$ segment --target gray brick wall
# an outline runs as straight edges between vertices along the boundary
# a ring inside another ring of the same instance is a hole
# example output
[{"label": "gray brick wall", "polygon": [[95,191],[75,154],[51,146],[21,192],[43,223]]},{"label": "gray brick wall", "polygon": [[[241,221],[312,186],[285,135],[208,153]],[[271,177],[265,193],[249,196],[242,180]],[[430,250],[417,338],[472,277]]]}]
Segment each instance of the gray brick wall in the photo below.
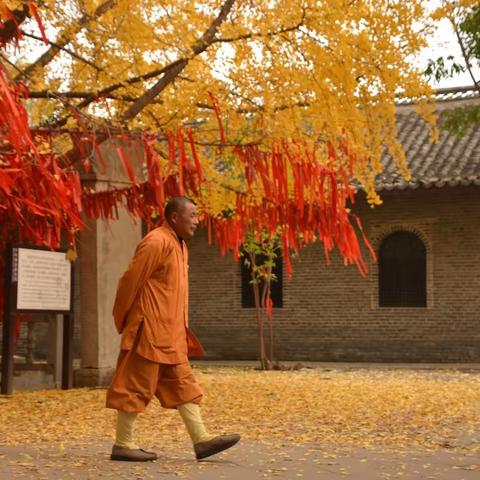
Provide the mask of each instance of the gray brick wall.
[{"label": "gray brick wall", "polygon": [[[321,243],[306,247],[293,262],[293,279],[284,281],[284,308],[274,310],[277,359],[281,360],[423,362],[480,362],[480,189],[473,187],[445,187],[383,193],[384,204],[374,209],[362,204],[356,207],[368,236],[376,248],[388,233],[401,229],[413,230],[427,246],[427,308],[378,308],[377,265],[368,261],[370,271],[366,279],[360,276],[355,266],[344,267],[338,255],[333,255],[330,266],[326,266]],[[241,308],[240,266],[233,261],[232,256],[222,257],[217,247],[207,245],[206,232],[199,232],[190,244],[190,319],[192,327],[207,348],[208,358],[235,359],[255,359],[257,354],[256,320],[254,310]]]}]

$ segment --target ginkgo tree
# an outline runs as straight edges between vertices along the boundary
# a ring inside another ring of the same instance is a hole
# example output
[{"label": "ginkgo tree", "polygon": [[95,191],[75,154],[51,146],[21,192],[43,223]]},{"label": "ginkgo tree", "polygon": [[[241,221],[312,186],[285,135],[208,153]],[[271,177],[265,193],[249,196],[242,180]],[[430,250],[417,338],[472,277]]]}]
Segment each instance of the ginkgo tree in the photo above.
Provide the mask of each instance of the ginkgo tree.
[{"label": "ginkgo tree", "polygon": [[[4,108],[2,173],[13,181],[26,164],[41,170],[51,182],[65,180],[58,211],[42,211],[33,199],[21,204],[41,227],[38,231],[24,223],[23,237],[55,246],[59,235],[47,243],[40,233],[56,218],[74,243],[80,211],[93,218],[114,218],[119,204],[147,220],[160,213],[167,197],[186,193],[197,201],[203,221],[223,252],[232,248],[236,257],[247,234],[255,237],[279,235],[288,274],[291,270],[289,251],[320,239],[327,255],[336,246],[346,263],[355,263],[363,274],[366,269],[357,235],[362,232],[360,221],[347,209],[360,185],[373,205],[381,201],[375,191],[375,176],[382,171],[381,156],[388,150],[401,172],[408,178],[405,156],[396,135],[395,100],[399,95],[415,99],[421,115],[432,125],[434,120],[430,86],[410,60],[424,45],[433,25],[422,0],[58,0],[0,2],[4,27],[0,32]],[[94,191],[78,184],[78,171],[106,168],[99,146],[106,141],[114,149],[132,185]],[[20,196],[42,201],[42,181],[0,185],[0,214],[11,237],[18,234],[11,208],[12,201]],[[141,146],[147,181],[139,181],[124,145],[135,144]],[[17,119],[26,128],[26,111],[32,141],[19,150],[11,144]],[[17,101],[20,115],[9,117],[12,101]]]},{"label": "ginkgo tree", "polygon": [[[154,146],[160,169],[165,169],[169,158],[167,133],[184,128],[194,132],[196,152],[208,183],[201,202],[206,212],[214,216],[229,208],[236,213],[237,192],[246,192],[246,166],[238,154],[242,148],[268,155],[266,167],[271,178],[275,154],[300,156],[310,165],[329,168],[361,183],[374,203],[380,201],[374,190],[374,176],[381,171],[381,155],[387,149],[398,163],[399,169],[408,176],[403,152],[396,137],[394,100],[399,95],[412,97],[425,106],[422,112],[428,120],[434,118],[426,103],[431,90],[409,60],[424,44],[429,31],[424,1],[350,0],[278,0],[255,2],[248,0],[162,1],[102,0],[47,0],[36,3],[46,33],[41,32],[36,21],[27,21],[20,24],[19,48],[10,48],[2,53],[2,61],[15,81],[25,83],[29,89],[28,110],[32,125],[58,132],[79,129],[96,129],[98,143],[102,141],[102,127],[152,133],[156,140]],[[60,157],[73,149],[76,156],[92,155],[92,148],[79,149],[72,138],[60,138],[52,148]],[[248,202],[261,203],[266,196],[264,185],[256,182]],[[294,176],[288,169],[285,199],[294,197]],[[8,2],[19,9],[34,2]],[[221,115],[223,130],[219,141],[218,122]]]}]

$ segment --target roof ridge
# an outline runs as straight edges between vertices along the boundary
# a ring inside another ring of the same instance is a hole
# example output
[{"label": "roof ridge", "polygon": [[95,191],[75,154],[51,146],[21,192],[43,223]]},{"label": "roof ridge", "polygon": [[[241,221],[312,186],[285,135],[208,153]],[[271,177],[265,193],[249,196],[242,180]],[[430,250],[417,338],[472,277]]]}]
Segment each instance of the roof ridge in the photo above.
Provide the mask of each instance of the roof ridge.
[{"label": "roof ridge", "polygon": [[[436,102],[443,102],[455,100],[463,100],[480,98],[480,91],[474,84],[469,86],[463,86],[443,88],[434,89],[434,97]],[[398,95],[395,100],[396,105],[413,105],[418,102],[421,97],[410,97]]]}]

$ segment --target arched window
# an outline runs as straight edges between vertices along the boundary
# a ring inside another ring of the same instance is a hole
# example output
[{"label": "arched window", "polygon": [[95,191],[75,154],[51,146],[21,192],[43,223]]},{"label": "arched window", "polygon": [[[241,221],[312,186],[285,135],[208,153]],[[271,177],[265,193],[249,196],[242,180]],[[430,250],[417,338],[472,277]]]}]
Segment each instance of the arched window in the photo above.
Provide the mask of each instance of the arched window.
[{"label": "arched window", "polygon": [[391,234],[382,241],[379,251],[379,307],[427,307],[426,282],[426,249],[424,243],[413,233],[406,231],[398,231]]}]

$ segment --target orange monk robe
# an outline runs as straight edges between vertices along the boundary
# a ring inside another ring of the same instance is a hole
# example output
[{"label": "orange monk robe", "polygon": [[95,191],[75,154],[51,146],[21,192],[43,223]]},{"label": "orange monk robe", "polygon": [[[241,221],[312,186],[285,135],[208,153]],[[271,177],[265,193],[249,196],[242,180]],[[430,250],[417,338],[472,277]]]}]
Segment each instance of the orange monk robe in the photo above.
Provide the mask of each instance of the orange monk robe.
[{"label": "orange monk robe", "polygon": [[113,312],[116,328],[122,336],[120,349],[131,350],[139,333],[135,351],[145,359],[164,364],[180,364],[188,361],[187,335],[188,321],[188,252],[185,242],[179,239],[173,229],[166,223],[160,227],[153,230],[142,239],[126,271],[119,282]]}]

